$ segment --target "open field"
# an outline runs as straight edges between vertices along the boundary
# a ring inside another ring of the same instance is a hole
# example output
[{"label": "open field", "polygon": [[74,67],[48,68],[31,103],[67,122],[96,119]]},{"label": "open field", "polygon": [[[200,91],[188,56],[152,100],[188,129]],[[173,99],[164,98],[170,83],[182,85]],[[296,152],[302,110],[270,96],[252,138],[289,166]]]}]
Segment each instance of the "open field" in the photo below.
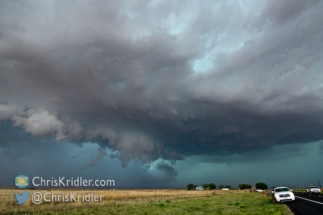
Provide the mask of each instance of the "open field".
[{"label": "open field", "polygon": [[[209,214],[255,214],[260,215],[264,214],[283,215],[288,215],[292,214],[284,204],[271,204],[271,197],[265,197],[260,193],[249,193],[249,191],[223,191],[219,190],[203,191],[171,190],[76,190],[54,190],[48,191],[44,190],[40,191],[20,190],[2,190],[0,192],[0,214],[130,214]],[[16,201],[14,197],[15,192],[21,193],[24,191],[30,192],[30,196],[35,192],[39,192],[43,193],[50,192],[56,195],[62,194],[67,195],[72,192],[78,194],[82,194],[91,193],[104,196],[103,202],[57,202],[43,203],[39,205],[33,204],[30,197],[24,205],[16,205]]]}]

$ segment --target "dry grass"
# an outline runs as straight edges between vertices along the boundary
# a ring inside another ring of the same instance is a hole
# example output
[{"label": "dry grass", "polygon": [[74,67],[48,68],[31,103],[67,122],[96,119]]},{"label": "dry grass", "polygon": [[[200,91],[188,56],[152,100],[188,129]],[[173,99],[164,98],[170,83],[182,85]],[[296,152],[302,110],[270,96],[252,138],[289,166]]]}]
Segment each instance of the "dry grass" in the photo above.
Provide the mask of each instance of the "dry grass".
[{"label": "dry grass", "polygon": [[[227,193],[236,193],[249,192],[247,191],[238,191],[230,190],[232,191],[212,190],[198,191],[176,190],[158,190],[160,189],[152,190],[39,190],[5,189],[0,189],[0,214],[11,213],[27,212],[50,211],[54,210],[57,211],[66,211],[74,208],[93,207],[104,206],[108,207],[112,204],[125,203],[153,202],[163,200],[169,200],[183,198],[201,197],[219,195]],[[50,192],[56,195],[69,195],[69,193],[76,193],[76,196],[89,193],[93,193],[94,195],[103,196],[103,202],[57,202],[43,203],[39,205],[32,204],[31,195],[35,192],[39,192],[43,193]],[[14,193],[18,193],[20,194],[25,191],[30,192],[28,201],[22,205],[17,205],[15,200]]]}]

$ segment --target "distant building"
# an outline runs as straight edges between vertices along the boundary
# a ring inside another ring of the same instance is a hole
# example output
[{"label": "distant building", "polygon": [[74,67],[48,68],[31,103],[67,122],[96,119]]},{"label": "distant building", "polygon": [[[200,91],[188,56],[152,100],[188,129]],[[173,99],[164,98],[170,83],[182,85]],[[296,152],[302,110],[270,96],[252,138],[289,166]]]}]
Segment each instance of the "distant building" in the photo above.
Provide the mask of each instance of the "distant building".
[{"label": "distant building", "polygon": [[197,185],[196,190],[204,190],[204,187],[202,186],[198,186]]}]

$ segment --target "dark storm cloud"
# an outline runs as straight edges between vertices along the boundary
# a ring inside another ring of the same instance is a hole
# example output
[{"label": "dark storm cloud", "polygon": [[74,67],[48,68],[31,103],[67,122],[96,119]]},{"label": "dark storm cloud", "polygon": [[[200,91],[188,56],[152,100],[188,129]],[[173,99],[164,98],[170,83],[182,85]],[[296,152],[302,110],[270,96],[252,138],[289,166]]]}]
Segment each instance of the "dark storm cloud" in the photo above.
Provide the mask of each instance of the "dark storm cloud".
[{"label": "dark storm cloud", "polygon": [[297,16],[304,11],[306,11],[308,7],[313,6],[311,5],[316,4],[320,2],[317,0],[306,1],[298,0],[287,0],[283,1],[275,0],[273,1],[268,1],[266,5],[263,10],[260,14],[258,23],[261,25],[261,23],[265,23],[267,21],[274,21],[276,25],[282,24]]},{"label": "dark storm cloud", "polygon": [[166,182],[175,181],[175,178],[178,174],[174,167],[168,164],[164,163],[160,163],[157,165],[157,169],[163,173],[164,174],[162,174],[164,178],[162,179]]},{"label": "dark storm cloud", "polygon": [[[111,179],[115,180],[115,189],[123,188],[155,187],[169,187],[170,183],[166,184],[168,177],[172,178],[166,171],[158,170],[147,171],[147,166],[142,165],[142,163],[130,161],[126,167],[121,167],[120,161],[116,159],[110,159],[114,152],[100,148],[96,143],[84,143],[81,145],[72,144],[65,141],[56,142],[53,138],[46,138],[40,139],[29,134],[19,127],[12,128],[9,121],[1,121],[0,126],[1,133],[0,138],[1,145],[0,150],[0,173],[1,171],[0,184],[1,187],[12,187],[14,178],[20,174],[24,174],[31,178],[36,176],[49,179],[52,178],[64,177],[68,178],[73,177],[83,177],[83,179]],[[144,183],[149,181],[149,184]]]},{"label": "dark storm cloud", "polygon": [[[317,141],[323,138],[322,127],[322,59],[323,37],[321,31],[323,2],[317,1],[299,4],[293,1],[269,1],[260,7],[256,5],[242,5],[226,2],[208,5],[191,2],[173,2],[168,4],[162,1],[139,1],[134,3],[119,1],[68,1],[45,1],[40,3],[35,1],[1,1],[0,21],[0,120],[11,120],[14,126],[22,127],[26,132],[39,137],[53,136],[57,141],[66,140],[77,143],[96,140],[102,149],[110,148],[124,164],[136,158],[145,163],[162,158],[169,160],[179,160],[186,156],[195,154],[218,155],[229,155],[254,151],[288,143]],[[157,169],[170,174],[170,179],[176,176],[174,167],[161,165]],[[106,154],[102,151],[84,167],[92,166]],[[201,59],[206,59],[208,63],[205,70],[200,65]]]}]

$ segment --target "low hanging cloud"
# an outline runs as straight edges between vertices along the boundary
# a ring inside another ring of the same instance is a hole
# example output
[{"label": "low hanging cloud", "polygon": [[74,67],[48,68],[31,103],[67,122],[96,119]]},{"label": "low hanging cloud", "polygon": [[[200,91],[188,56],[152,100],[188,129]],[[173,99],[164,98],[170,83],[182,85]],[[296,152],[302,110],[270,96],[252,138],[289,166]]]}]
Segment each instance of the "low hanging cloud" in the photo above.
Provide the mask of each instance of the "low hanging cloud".
[{"label": "low hanging cloud", "polygon": [[57,116],[45,110],[32,108],[25,110],[16,105],[12,105],[0,104],[0,120],[11,120],[14,126],[20,126],[27,132],[35,136],[42,137],[54,136],[57,142],[64,139],[77,142],[84,141],[98,140],[97,141],[101,148],[99,154],[83,167],[85,168],[93,166],[99,160],[106,155],[104,148],[108,147],[119,152],[118,155],[113,155],[121,160],[123,165],[126,165],[131,159],[137,159],[143,162],[148,162],[161,156],[163,154],[161,145],[155,143],[149,138],[139,134],[128,134],[124,133],[118,136],[118,134],[113,130],[109,128],[102,128],[92,129],[83,127],[78,123],[69,121],[65,122],[58,119]]},{"label": "low hanging cloud", "polygon": [[[322,57],[323,37],[321,31],[323,2],[313,1],[307,3],[274,1],[234,3],[225,1],[196,3],[191,1],[166,3],[162,1],[95,1],[44,2],[28,1],[18,2],[2,1],[0,16],[0,120],[11,120],[13,125],[22,127],[27,132],[38,137],[53,136],[57,141],[66,140],[80,144],[84,142],[97,142],[103,150],[106,146],[114,151],[123,164],[136,159],[148,163],[159,158],[175,161],[193,155],[230,155],[261,150],[278,145],[309,142],[323,139],[322,128],[323,94]],[[166,167],[159,168],[166,171]]]},{"label": "low hanging cloud", "polygon": [[170,165],[166,163],[159,163],[157,166],[157,170],[161,171],[164,183],[165,182],[169,182],[177,180],[176,179],[176,175],[177,177],[178,173],[173,166]]},{"label": "low hanging cloud", "polygon": [[12,105],[0,104],[0,120],[7,120],[12,118],[13,117],[18,115],[18,116],[23,114],[23,109],[18,106],[14,105]]},{"label": "low hanging cloud", "polygon": [[32,109],[30,109],[25,112],[26,117],[22,116],[15,116],[12,118],[12,122],[13,120],[15,126],[21,126],[28,132],[36,136],[53,135],[55,136],[56,140],[59,140],[64,139],[63,130],[63,123],[57,119],[54,115],[51,115],[48,111]]},{"label": "low hanging cloud", "polygon": [[104,159],[102,158],[106,155],[106,151],[103,149],[99,149],[99,150],[98,154],[87,163],[83,165],[82,169],[86,169],[87,167],[91,167],[95,166],[98,161],[102,159]]},{"label": "low hanging cloud", "polygon": [[54,136],[57,141],[67,138],[64,134],[64,123],[61,121],[54,115],[45,110],[32,108],[24,110],[25,109],[15,105],[0,104],[0,120],[11,120],[14,126],[18,126],[23,127],[25,131],[35,136]]}]

